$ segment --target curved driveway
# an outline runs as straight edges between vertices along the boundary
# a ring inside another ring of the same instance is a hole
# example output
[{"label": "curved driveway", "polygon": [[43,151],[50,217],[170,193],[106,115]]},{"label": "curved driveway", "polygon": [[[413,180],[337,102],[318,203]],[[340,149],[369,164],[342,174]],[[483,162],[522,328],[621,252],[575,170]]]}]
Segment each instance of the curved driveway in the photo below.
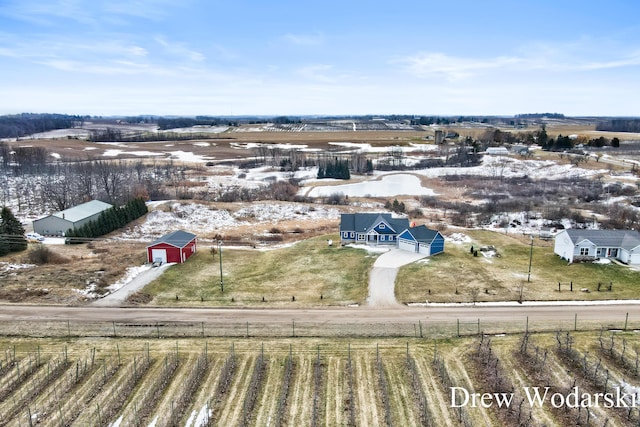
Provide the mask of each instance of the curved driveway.
[{"label": "curved driveway", "polygon": [[389,251],[384,253],[377,258],[370,272],[369,281],[369,293],[367,299],[367,305],[374,307],[387,307],[399,305],[395,297],[394,286],[399,267],[416,261],[427,256],[394,248]]}]

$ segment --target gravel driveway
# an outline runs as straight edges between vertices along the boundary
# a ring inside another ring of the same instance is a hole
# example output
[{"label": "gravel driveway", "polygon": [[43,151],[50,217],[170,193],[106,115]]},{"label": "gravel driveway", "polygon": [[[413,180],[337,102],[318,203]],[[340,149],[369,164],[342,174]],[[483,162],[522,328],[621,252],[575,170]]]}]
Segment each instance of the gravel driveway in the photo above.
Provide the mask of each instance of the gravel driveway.
[{"label": "gravel driveway", "polygon": [[154,267],[139,274],[129,282],[116,291],[100,299],[93,302],[92,305],[96,306],[111,307],[117,307],[124,304],[128,296],[140,290],[149,283],[159,277],[169,266],[174,265],[174,263],[168,263],[158,267]]},{"label": "gravel driveway", "polygon": [[375,262],[370,273],[369,286],[369,293],[367,299],[367,305],[373,307],[383,307],[399,305],[395,297],[394,286],[396,277],[399,267],[416,261],[425,257],[427,255],[414,253],[394,248],[389,251],[379,256]]}]

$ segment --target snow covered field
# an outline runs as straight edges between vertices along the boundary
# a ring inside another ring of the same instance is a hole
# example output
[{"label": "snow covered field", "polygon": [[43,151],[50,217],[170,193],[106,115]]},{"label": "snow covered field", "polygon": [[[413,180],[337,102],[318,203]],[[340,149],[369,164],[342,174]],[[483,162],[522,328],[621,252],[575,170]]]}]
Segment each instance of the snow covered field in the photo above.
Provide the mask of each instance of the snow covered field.
[{"label": "snow covered field", "polygon": [[379,180],[373,179],[357,183],[332,186],[315,186],[306,192],[302,188],[301,193],[309,197],[326,197],[336,193],[340,193],[350,197],[394,197],[400,195],[423,196],[431,196],[436,195],[434,191],[421,185],[419,178],[413,174],[383,174]]},{"label": "snow covered field", "polygon": [[258,202],[241,207],[234,211],[223,209],[215,209],[203,204],[190,202],[158,202],[150,204],[150,212],[143,223],[122,234],[121,238],[148,241],[152,241],[167,233],[177,229],[181,229],[198,234],[210,235],[218,233],[225,234],[239,227],[250,225],[254,226],[279,224],[279,222],[293,220],[310,220],[327,219],[339,221],[340,213],[338,209],[295,203],[280,203]]}]

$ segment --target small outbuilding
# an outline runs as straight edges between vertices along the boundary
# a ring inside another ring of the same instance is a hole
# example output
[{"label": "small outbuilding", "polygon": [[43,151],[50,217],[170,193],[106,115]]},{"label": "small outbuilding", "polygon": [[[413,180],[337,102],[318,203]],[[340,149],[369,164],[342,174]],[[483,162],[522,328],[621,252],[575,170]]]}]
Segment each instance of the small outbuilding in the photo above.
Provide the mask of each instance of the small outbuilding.
[{"label": "small outbuilding", "polygon": [[98,219],[103,212],[113,207],[112,205],[98,200],[93,200],[73,207],[47,216],[33,221],[34,232],[47,236],[64,236],[68,230],[75,230],[90,222]]},{"label": "small outbuilding", "polygon": [[163,236],[149,245],[147,248],[148,262],[153,263],[182,263],[195,253],[197,248],[196,235],[182,230],[178,230]]},{"label": "small outbuilding", "polygon": [[412,252],[424,254],[428,256],[434,255],[444,251],[444,238],[438,231],[430,229],[423,225],[415,227],[408,228],[401,233],[398,237],[398,248],[404,250]]}]

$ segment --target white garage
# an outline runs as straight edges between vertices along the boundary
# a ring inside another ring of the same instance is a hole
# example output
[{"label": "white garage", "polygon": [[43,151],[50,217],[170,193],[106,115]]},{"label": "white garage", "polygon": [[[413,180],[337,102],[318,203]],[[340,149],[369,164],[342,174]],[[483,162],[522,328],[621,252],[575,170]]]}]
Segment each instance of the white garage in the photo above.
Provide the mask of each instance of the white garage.
[{"label": "white garage", "polygon": [[417,242],[408,240],[406,239],[399,239],[398,244],[399,249],[412,252],[418,252],[417,246]]},{"label": "white garage", "polygon": [[167,253],[166,249],[152,249],[151,252],[151,258],[153,262],[160,262],[163,264],[167,263]]}]

